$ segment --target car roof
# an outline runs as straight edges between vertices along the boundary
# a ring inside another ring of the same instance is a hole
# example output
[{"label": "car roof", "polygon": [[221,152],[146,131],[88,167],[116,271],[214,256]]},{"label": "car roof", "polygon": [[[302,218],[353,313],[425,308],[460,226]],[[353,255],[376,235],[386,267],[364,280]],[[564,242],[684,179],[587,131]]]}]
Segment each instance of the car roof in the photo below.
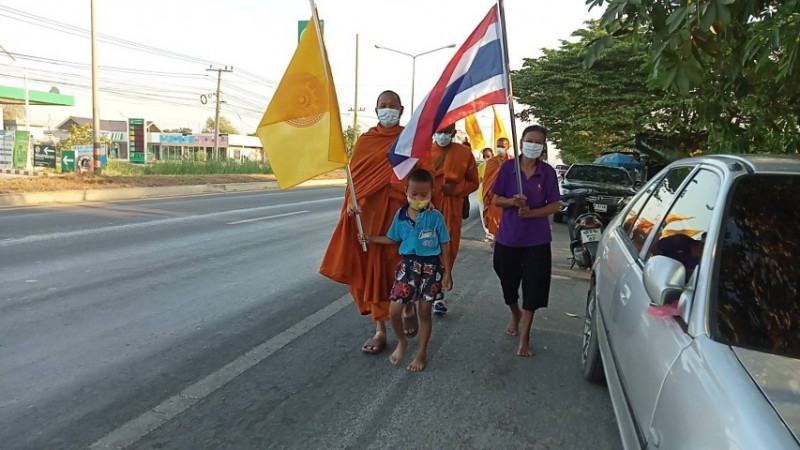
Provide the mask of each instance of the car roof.
[{"label": "car roof", "polygon": [[700,156],[677,161],[675,163],[706,163],[714,165],[724,165],[734,169],[733,165],[739,164],[752,173],[777,174],[800,174],[800,156],[780,155],[708,155],[706,156]]},{"label": "car roof", "polygon": [[575,163],[570,166],[570,168],[575,167],[585,166],[592,167],[598,167],[607,168],[626,171],[627,173],[627,170],[622,167],[608,165],[591,163]]}]

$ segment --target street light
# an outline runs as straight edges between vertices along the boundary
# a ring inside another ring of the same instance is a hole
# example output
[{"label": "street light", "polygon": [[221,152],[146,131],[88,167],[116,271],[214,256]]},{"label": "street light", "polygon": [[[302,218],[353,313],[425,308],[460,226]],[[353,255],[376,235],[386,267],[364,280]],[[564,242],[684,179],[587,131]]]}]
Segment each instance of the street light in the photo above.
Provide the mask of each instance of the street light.
[{"label": "street light", "polygon": [[412,54],[389,48],[381,46],[376,44],[375,47],[377,49],[382,49],[409,57],[412,59],[412,82],[411,105],[411,114],[413,117],[414,109],[415,79],[415,74],[416,58],[420,56],[426,55],[431,53],[449,48],[453,48],[457,45],[452,44],[416,54]]}]

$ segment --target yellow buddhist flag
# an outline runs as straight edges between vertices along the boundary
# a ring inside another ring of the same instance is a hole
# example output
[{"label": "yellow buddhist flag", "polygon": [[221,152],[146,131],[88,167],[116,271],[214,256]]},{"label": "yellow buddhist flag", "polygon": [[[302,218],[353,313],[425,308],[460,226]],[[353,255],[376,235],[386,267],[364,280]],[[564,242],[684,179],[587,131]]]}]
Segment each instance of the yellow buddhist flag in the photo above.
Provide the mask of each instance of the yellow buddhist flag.
[{"label": "yellow buddhist flag", "polygon": [[257,129],[257,134],[263,146],[280,188],[287,189],[316,176],[343,167],[348,164],[337,98],[324,44],[319,33],[317,21],[312,17],[302,35],[294,55],[267,108]]},{"label": "yellow buddhist flag", "polygon": [[494,115],[494,134],[495,144],[500,138],[504,138],[509,139],[509,136],[507,132],[503,122],[500,118],[498,114],[494,105],[492,107]]},{"label": "yellow buddhist flag", "polygon": [[468,115],[465,119],[465,124],[466,132],[469,138],[472,149],[483,150],[486,146],[485,142],[480,125],[474,115]]}]

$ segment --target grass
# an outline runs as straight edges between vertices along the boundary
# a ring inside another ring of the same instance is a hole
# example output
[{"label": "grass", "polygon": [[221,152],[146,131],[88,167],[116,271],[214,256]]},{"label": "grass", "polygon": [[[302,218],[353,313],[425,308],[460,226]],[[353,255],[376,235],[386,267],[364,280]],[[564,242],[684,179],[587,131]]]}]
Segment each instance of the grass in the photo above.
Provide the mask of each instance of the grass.
[{"label": "grass", "polygon": [[130,176],[153,175],[236,175],[263,174],[272,174],[271,168],[268,164],[250,161],[241,163],[225,161],[210,161],[206,162],[186,160],[157,162],[145,165],[133,164],[127,162],[111,160],[104,170],[108,175]]}]

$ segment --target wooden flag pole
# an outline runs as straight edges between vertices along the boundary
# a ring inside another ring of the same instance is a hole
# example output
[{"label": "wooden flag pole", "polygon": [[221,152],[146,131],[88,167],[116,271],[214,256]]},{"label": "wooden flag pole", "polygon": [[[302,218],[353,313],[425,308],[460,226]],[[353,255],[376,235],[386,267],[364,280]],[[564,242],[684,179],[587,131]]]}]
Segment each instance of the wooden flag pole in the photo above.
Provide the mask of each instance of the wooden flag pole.
[{"label": "wooden flag pole", "polygon": [[[315,0],[309,0],[312,12],[312,16],[315,28],[317,30],[318,42],[325,72],[326,80],[328,86],[333,86],[332,80],[329,79],[328,75],[329,69],[326,50],[324,44],[321,27],[315,2]],[[364,234],[363,226],[358,206],[358,202],[351,171],[348,163],[345,167],[352,205],[355,207],[356,213],[355,217],[358,231],[360,236]],[[362,251],[366,252],[367,248],[366,243],[362,242],[361,245]],[[341,129],[339,132],[343,132]]]},{"label": "wooden flag pole", "polygon": [[509,63],[508,46],[506,26],[503,0],[498,0],[497,5],[500,25],[502,33],[501,40],[501,45],[504,61],[504,74],[506,79],[507,101],[511,117],[512,145],[514,151],[516,174],[517,172],[517,185],[519,195],[523,195],[522,182],[522,177],[519,154],[515,118],[513,93]]}]

